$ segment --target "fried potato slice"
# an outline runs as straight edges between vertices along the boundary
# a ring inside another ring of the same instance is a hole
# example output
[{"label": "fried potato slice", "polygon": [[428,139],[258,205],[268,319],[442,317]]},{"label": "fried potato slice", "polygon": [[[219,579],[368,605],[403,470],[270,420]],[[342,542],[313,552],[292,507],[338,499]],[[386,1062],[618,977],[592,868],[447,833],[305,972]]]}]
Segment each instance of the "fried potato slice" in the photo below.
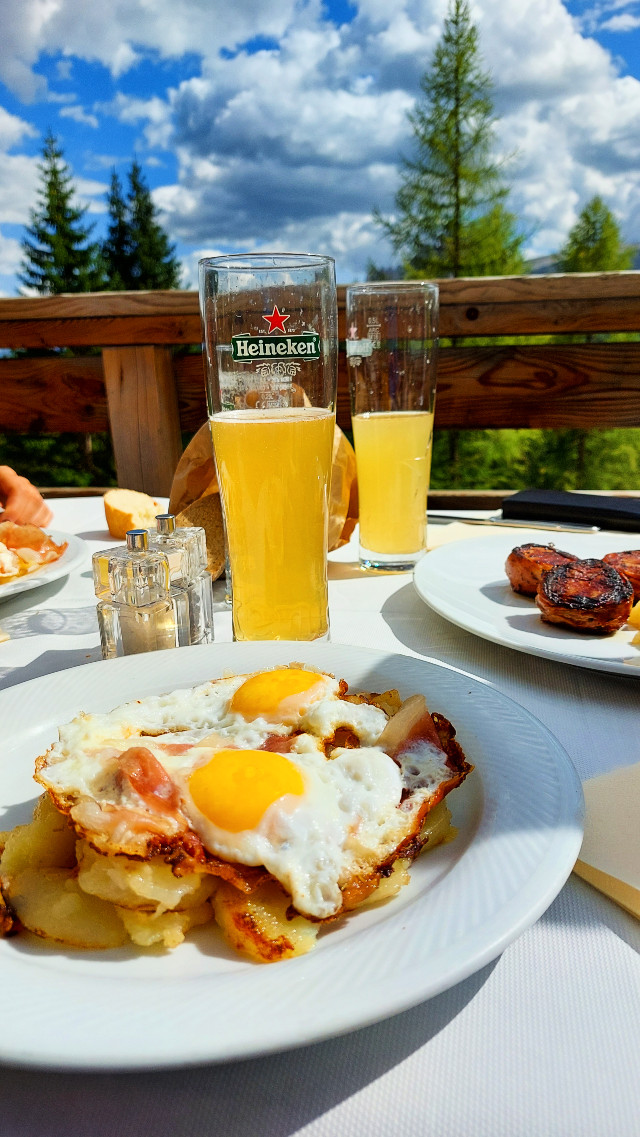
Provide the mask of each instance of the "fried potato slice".
[{"label": "fried potato slice", "polygon": [[22,926],[37,935],[76,948],[94,950],[120,947],[127,939],[125,929],[113,905],[86,894],[80,888],[71,869],[38,866],[26,868],[11,878],[8,887],[4,888],[5,895]]},{"label": "fried potato slice", "polygon": [[365,703],[376,707],[382,710],[390,717],[396,714],[400,707],[402,702],[401,697],[397,689],[390,689],[381,693],[362,693],[350,694],[342,696],[345,701],[351,702],[357,704]]},{"label": "fried potato slice", "polygon": [[382,878],[376,889],[359,903],[356,907],[364,907],[386,901],[396,896],[410,881],[409,869],[412,862],[407,858],[400,858],[394,863],[391,873],[387,876]]},{"label": "fried potato slice", "polygon": [[457,833],[456,828],[451,825],[451,812],[445,800],[436,805],[426,816],[420,834],[420,839],[425,841],[429,849],[453,839]]},{"label": "fried potato slice", "polygon": [[215,917],[227,940],[233,948],[259,962],[272,962],[306,953],[313,948],[320,927],[300,916],[286,917],[291,900],[278,884],[270,881],[248,896],[231,885],[223,883],[219,886],[214,899]]},{"label": "fried potato slice", "polygon": [[45,867],[72,868],[75,864],[75,834],[66,817],[56,809],[48,794],[43,794],[36,803],[32,822],[18,827],[6,834],[6,839],[0,862],[0,876],[10,877],[27,868]]},{"label": "fried potato slice", "polygon": [[13,934],[19,930],[15,918],[15,914],[7,903],[0,889],[0,937]]},{"label": "fried potato slice", "polygon": [[[409,869],[414,860],[413,856],[398,857],[387,875],[378,874],[378,883],[367,878],[361,882],[354,881],[343,891],[345,911],[379,903],[395,897],[410,881]],[[451,813],[446,803],[442,801],[427,814],[418,836],[419,848],[425,844],[429,849],[454,838],[456,831],[451,825]]]},{"label": "fried potato slice", "polygon": [[209,901],[181,911],[167,911],[156,914],[120,908],[115,908],[129,936],[136,945],[146,947],[159,945],[170,949],[179,946],[183,941],[187,932],[193,927],[205,924],[213,920],[213,910]]},{"label": "fried potato slice", "polygon": [[78,885],[86,892],[117,905],[122,908],[142,912],[161,913],[167,910],[183,911],[203,904],[214,892],[217,886],[216,878],[207,874],[192,873],[181,877],[176,877],[169,866],[160,855],[145,861],[121,855],[108,856],[97,852],[85,841],[77,841]]}]

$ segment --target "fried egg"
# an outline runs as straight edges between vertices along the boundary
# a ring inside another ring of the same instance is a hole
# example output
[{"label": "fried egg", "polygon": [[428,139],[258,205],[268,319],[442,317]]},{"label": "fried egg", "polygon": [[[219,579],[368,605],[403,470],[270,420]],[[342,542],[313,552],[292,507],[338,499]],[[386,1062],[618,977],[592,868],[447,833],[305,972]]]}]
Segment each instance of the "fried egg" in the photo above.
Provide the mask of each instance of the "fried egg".
[{"label": "fried egg", "polygon": [[[83,837],[99,852],[147,857],[162,852],[182,872],[186,858],[196,859],[198,871],[219,872],[219,862],[264,869],[284,887],[298,913],[323,921],[341,912],[345,887],[388,862],[401,845],[415,837],[423,807],[453,776],[445,751],[430,739],[413,738],[391,756],[376,744],[387,724],[387,715],[375,705],[345,701],[346,684],[329,675],[294,666],[216,680],[192,689],[143,699],[100,715],[81,715],[61,729],[59,741],[38,762],[36,776]],[[348,748],[330,745],[339,726],[352,731],[361,745]]]}]

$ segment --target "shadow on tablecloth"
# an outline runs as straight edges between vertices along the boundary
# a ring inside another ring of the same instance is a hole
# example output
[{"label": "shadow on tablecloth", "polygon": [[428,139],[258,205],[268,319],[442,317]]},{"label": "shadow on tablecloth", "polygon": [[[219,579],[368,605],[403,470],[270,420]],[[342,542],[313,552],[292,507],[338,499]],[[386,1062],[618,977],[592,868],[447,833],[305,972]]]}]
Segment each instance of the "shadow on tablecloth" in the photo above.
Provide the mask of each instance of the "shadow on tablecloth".
[{"label": "shadow on tablecloth", "polygon": [[0,668],[0,689],[8,688],[34,678],[55,673],[91,662],[95,662],[101,659],[101,652],[99,647],[93,648],[78,648],[46,651],[22,667],[16,667]]},{"label": "shadow on tablecloth", "polygon": [[[440,1032],[472,1001],[496,967],[495,961],[452,989],[419,1006],[376,1025],[333,1040],[277,1055],[218,1066],[125,1074],[60,1073],[0,1068],[0,1133],[13,1137],[178,1137],[208,1137],[209,1133],[229,1137],[288,1137],[397,1066]],[[61,1050],[64,1027],[61,1023]]]}]

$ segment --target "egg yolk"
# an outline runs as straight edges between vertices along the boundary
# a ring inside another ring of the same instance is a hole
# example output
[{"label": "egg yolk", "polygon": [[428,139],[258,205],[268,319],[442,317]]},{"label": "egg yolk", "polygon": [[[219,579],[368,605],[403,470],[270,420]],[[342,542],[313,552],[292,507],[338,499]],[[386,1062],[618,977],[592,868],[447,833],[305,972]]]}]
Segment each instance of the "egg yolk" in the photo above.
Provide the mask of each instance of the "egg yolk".
[{"label": "egg yolk", "polygon": [[296,696],[304,694],[317,685],[320,678],[319,674],[301,669],[283,668],[253,675],[236,690],[231,701],[230,709],[241,714],[247,718],[267,717],[276,713],[286,701],[291,705],[294,701],[299,705],[305,700],[296,700]]},{"label": "egg yolk", "polygon": [[270,805],[286,794],[303,795],[304,781],[297,767],[283,755],[268,751],[228,749],[218,751],[207,764],[195,770],[189,779],[189,787],[194,804],[213,824],[226,831],[237,832],[255,828]]}]

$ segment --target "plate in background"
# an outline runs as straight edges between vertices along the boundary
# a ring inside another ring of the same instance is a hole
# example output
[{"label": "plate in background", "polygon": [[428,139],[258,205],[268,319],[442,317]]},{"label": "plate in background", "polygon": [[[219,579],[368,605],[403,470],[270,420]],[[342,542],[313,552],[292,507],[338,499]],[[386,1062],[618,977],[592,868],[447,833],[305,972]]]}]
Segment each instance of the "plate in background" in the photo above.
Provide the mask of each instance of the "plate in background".
[{"label": "plate in background", "polygon": [[82,565],[90,567],[90,560],[88,547],[82,539],[74,535],[47,528],[43,529],[57,545],[67,541],[67,548],[59,559],[46,565],[30,574],[19,577],[0,585],[0,601],[5,600],[26,591],[51,583],[68,575],[75,569]]},{"label": "plate in background", "polygon": [[637,630],[626,626],[610,637],[582,633],[543,622],[534,600],[517,594],[510,587],[504,568],[507,556],[515,546],[531,542],[553,545],[582,558],[595,557],[640,546],[640,533],[557,533],[533,529],[511,529],[508,533],[496,533],[440,546],[421,559],[414,572],[414,584],[420,596],[433,610],[453,623],[481,637],[510,648],[566,663],[640,678],[640,647],[630,643]]}]

